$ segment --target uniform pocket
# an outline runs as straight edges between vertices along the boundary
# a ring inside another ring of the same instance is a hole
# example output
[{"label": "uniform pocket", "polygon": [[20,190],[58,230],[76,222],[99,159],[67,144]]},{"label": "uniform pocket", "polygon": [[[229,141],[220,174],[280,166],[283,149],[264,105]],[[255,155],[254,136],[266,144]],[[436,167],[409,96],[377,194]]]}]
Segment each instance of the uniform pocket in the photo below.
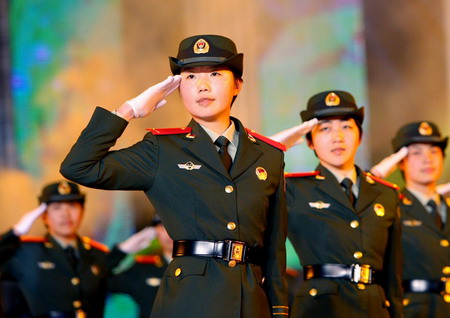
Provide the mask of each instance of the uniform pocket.
[{"label": "uniform pocket", "polygon": [[179,280],[191,276],[204,276],[206,271],[207,259],[203,258],[187,257],[183,256],[181,257],[175,257],[173,261],[170,264],[166,272],[166,276]]}]

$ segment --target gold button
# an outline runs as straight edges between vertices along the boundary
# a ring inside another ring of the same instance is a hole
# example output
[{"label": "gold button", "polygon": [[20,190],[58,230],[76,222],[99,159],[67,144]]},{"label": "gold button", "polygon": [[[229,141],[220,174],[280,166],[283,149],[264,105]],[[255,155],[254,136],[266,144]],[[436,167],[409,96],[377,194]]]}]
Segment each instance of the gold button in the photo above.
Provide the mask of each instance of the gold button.
[{"label": "gold button", "polygon": [[440,245],[443,247],[448,247],[449,245],[449,241],[445,239],[441,240],[440,241]]},{"label": "gold button", "polygon": [[359,283],[358,285],[357,283],[357,288],[360,290],[365,290],[366,288],[367,287],[363,284]]},{"label": "gold button", "polygon": [[385,303],[386,307],[390,307],[390,303],[389,300],[385,300]]},{"label": "gold button", "polygon": [[450,274],[450,266],[445,266],[442,271],[443,273],[447,275]]},{"label": "gold button", "polygon": [[448,303],[450,303],[450,294],[445,294],[443,297],[444,301]]},{"label": "gold button", "polygon": [[315,296],[316,296],[318,292],[317,293],[317,289],[313,288],[309,291],[309,294],[314,297]]},{"label": "gold button", "polygon": [[234,190],[233,186],[229,185],[225,187],[225,192],[228,193],[232,193]]},{"label": "gold button", "polygon": [[351,222],[350,221],[350,226],[353,228],[357,228],[359,226],[359,222],[355,220]]},{"label": "gold button", "polygon": [[181,275],[182,269],[181,268],[177,268],[175,271],[175,276],[177,277]]},{"label": "gold button", "polygon": [[73,301],[73,307],[78,309],[79,308],[80,308],[82,303],[80,302],[82,301],[77,300],[75,301]]},{"label": "gold button", "polygon": [[236,224],[234,222],[230,222],[227,224],[227,228],[230,230],[232,230],[236,229]]},{"label": "gold button", "polygon": [[363,257],[363,253],[359,251],[356,251],[353,255],[354,258],[357,259],[361,259]]},{"label": "gold button", "polygon": [[235,267],[237,263],[236,262],[235,260],[231,260],[230,262],[229,260],[228,266],[231,268]]},{"label": "gold button", "polygon": [[77,285],[80,283],[80,279],[77,277],[73,277],[71,280],[72,285],[76,286]]},{"label": "gold button", "polygon": [[408,298],[404,298],[403,301],[403,306],[408,306],[410,304],[410,300]]}]

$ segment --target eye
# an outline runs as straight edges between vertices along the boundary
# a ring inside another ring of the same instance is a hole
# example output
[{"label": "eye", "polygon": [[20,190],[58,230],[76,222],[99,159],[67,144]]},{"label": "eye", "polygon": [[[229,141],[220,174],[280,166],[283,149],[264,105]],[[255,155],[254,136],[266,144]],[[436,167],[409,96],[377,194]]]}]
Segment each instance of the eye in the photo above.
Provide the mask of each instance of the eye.
[{"label": "eye", "polygon": [[190,74],[186,76],[186,79],[194,79],[195,78],[194,74]]},{"label": "eye", "polygon": [[211,75],[213,77],[219,76],[222,75],[218,72],[212,72]]},{"label": "eye", "polygon": [[330,127],[326,126],[323,126],[319,127],[319,129],[320,132],[325,132],[330,130]]}]

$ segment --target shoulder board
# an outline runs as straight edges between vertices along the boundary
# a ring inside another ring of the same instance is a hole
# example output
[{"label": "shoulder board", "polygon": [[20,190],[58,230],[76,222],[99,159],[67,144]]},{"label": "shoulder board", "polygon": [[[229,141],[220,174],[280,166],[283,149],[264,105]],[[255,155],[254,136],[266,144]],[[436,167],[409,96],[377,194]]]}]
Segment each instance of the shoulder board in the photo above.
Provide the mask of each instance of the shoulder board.
[{"label": "shoulder board", "polygon": [[315,176],[319,175],[319,171],[309,171],[311,172],[307,172],[291,173],[285,173],[285,177],[287,178],[296,177],[304,177]]},{"label": "shoulder board", "polygon": [[136,255],[135,257],[135,261],[136,263],[145,264],[157,264],[161,262],[161,257],[158,255]]},{"label": "shoulder board", "polygon": [[109,248],[105,245],[92,239],[88,237],[84,236],[83,238],[82,236],[82,240],[85,245],[86,248],[89,249],[86,246],[92,247],[98,250],[102,251],[106,253],[109,252]]},{"label": "shoulder board", "polygon": [[150,128],[145,129],[149,131],[154,135],[165,135],[180,134],[189,133],[192,131],[192,127],[185,127],[183,128],[157,128],[159,129],[151,128]]},{"label": "shoulder board", "polygon": [[368,172],[364,172],[365,176],[370,178],[371,179],[396,190],[400,190],[400,188],[399,186],[395,184],[385,180],[379,177],[377,177]]},{"label": "shoulder board", "polygon": [[252,130],[246,128],[247,133],[251,136],[263,141],[268,144],[283,151],[286,151],[287,149],[285,145],[269,138],[265,136],[259,134]]},{"label": "shoulder board", "polygon": [[46,237],[30,236],[20,236],[20,238],[21,242],[30,243],[43,243],[47,242],[47,238]]}]

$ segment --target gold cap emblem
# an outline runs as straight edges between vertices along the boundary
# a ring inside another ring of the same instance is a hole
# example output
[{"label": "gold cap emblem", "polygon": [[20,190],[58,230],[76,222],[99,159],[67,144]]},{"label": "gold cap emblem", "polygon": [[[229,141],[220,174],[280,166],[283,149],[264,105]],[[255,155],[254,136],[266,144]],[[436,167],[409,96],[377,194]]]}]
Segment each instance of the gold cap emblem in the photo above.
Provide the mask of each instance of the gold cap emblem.
[{"label": "gold cap emblem", "polygon": [[70,186],[67,181],[63,181],[58,184],[58,188],[57,189],[59,194],[64,195],[69,194],[71,193],[71,189]]},{"label": "gold cap emblem", "polygon": [[379,203],[376,203],[374,206],[374,210],[377,216],[382,217],[385,215],[385,209],[383,205]]},{"label": "gold cap emblem", "polygon": [[432,134],[433,131],[431,126],[426,122],[422,122],[419,127],[418,132],[419,130],[420,135],[428,136]]},{"label": "gold cap emblem", "polygon": [[262,167],[257,167],[255,171],[257,176],[259,180],[265,181],[267,179],[268,175],[267,171]]},{"label": "gold cap emblem", "polygon": [[195,54],[204,54],[209,52],[209,48],[210,48],[209,44],[203,39],[199,39],[194,45],[193,49]]},{"label": "gold cap emblem", "polygon": [[338,106],[340,103],[340,97],[334,93],[332,92],[328,94],[325,99],[325,104],[328,106]]}]

